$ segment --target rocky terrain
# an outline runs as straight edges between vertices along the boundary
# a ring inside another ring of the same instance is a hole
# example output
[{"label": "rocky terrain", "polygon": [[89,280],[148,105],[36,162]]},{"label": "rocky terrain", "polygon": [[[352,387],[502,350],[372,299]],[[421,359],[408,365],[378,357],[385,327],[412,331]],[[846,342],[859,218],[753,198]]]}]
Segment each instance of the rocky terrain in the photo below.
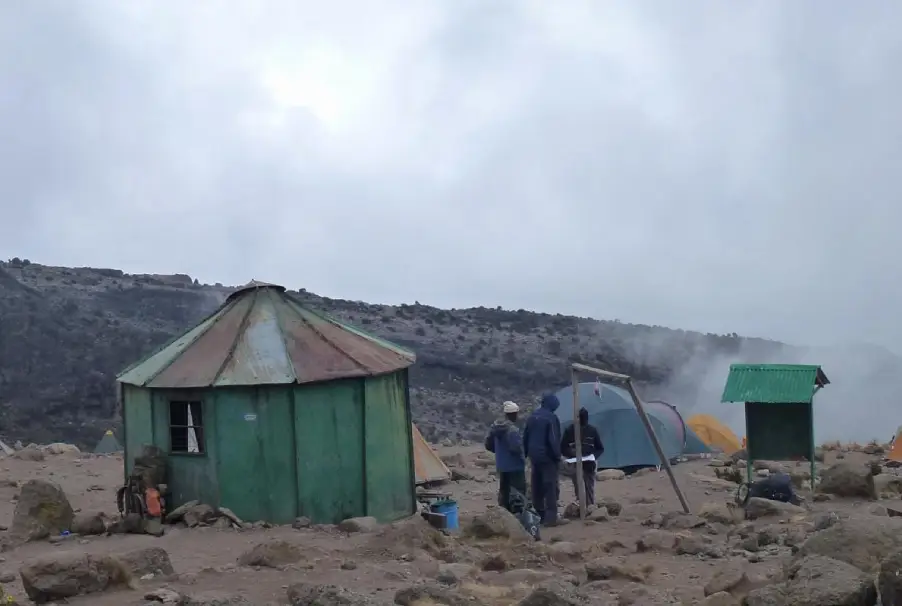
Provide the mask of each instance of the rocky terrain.
[{"label": "rocky terrain", "polygon": [[[542,391],[568,382],[567,362],[575,359],[633,376],[654,396],[654,388],[667,384],[667,398],[696,397],[695,386],[686,384],[681,369],[700,358],[737,355],[760,361],[788,348],[778,343],[729,335],[722,336],[556,315],[488,308],[445,310],[418,304],[394,306],[330,299],[301,290],[291,293],[306,304],[416,350],[419,360],[412,372],[414,417],[427,438],[464,438],[479,434],[497,411],[486,406],[508,398],[530,403]],[[0,264],[0,434],[7,442],[18,440],[44,442],[59,440],[92,446],[115,420],[114,376],[127,365],[143,357],[213,311],[232,290],[228,286],[200,284],[188,275],[128,275],[113,269],[49,267],[17,258]]]},{"label": "rocky terrain", "polygon": [[[650,469],[627,477],[613,469],[599,472],[598,503],[585,522],[575,519],[561,527],[542,529],[541,542],[534,542],[514,518],[494,505],[497,486],[491,456],[473,447],[437,448],[458,479],[442,487],[460,504],[461,530],[447,533],[432,529],[419,515],[385,526],[367,518],[347,520],[336,526],[317,526],[302,518],[283,528],[236,519],[231,512],[199,504],[171,513],[163,535],[127,534],[112,514],[122,463],[120,456],[83,455],[67,444],[43,447],[28,447],[0,460],[4,480],[0,487],[0,585],[18,603],[63,603],[102,606],[177,604],[196,606],[290,604],[296,605],[539,606],[875,606],[880,592],[883,606],[902,606],[902,520],[891,515],[901,508],[902,479],[897,468],[881,464],[882,446],[828,445],[818,451],[818,490],[811,492],[807,463],[756,462],[758,476],[788,472],[805,500],[802,507],[753,498],[744,509],[733,502],[737,484],[727,479],[746,466],[739,456],[683,462],[674,469],[691,506],[693,513],[683,513],[665,474]],[[574,516],[572,485],[563,479],[561,509]]]}]

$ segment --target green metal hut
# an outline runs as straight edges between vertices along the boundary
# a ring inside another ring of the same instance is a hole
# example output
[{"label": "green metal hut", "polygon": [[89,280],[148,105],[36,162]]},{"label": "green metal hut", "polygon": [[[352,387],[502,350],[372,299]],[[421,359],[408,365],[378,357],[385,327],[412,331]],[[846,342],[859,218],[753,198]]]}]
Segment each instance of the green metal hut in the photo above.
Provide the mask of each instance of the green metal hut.
[{"label": "green metal hut", "polygon": [[766,364],[731,364],[721,401],[725,403],[744,403],[746,424],[747,474],[751,482],[754,460],[782,461],[804,459],[810,462],[811,481],[814,486],[816,469],[814,457],[815,445],[812,402],[815,394],[831,382],[819,365]]},{"label": "green metal hut", "polygon": [[316,523],[334,523],[354,516],[371,516],[386,522],[415,512],[415,475],[409,399],[408,370],[416,356],[410,351],[308,309],[287,294],[284,287],[254,281],[232,293],[215,313],[141,362],[129,367],[117,377],[120,408],[122,412],[126,475],[145,445],[156,445],[169,455],[169,506],[176,506],[195,499],[214,506],[228,507],[240,518],[282,524],[304,515]]}]

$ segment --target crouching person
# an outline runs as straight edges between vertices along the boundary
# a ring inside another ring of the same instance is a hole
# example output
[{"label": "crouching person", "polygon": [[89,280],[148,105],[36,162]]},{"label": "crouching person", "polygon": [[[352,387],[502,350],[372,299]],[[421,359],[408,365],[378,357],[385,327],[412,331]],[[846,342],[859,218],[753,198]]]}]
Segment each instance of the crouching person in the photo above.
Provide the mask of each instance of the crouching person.
[{"label": "crouching person", "polygon": [[503,412],[504,416],[493,424],[485,440],[485,449],[495,454],[496,468],[499,481],[498,504],[511,511],[510,500],[511,488],[514,488],[524,495],[526,491],[525,468],[525,461],[521,435],[516,425],[519,411],[518,405],[510,400],[503,404]]}]

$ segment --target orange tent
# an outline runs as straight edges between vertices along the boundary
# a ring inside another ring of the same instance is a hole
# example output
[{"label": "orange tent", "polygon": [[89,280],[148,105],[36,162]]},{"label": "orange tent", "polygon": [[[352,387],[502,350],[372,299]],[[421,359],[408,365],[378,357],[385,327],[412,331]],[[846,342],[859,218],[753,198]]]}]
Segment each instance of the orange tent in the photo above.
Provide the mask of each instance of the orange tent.
[{"label": "orange tent", "polygon": [[432,482],[438,482],[450,479],[452,474],[448,468],[426,441],[414,423],[412,425],[412,432],[414,451],[415,474],[416,484],[419,485]]},{"label": "orange tent", "polygon": [[710,447],[722,451],[727,454],[731,454],[741,449],[740,440],[730,429],[719,421],[714,416],[703,414],[697,414],[689,418],[686,423],[698,437]]},{"label": "orange tent", "polygon": [[885,456],[887,460],[902,461],[902,439],[900,439],[900,434],[902,434],[902,425],[897,430],[896,435],[892,443],[892,446]]}]

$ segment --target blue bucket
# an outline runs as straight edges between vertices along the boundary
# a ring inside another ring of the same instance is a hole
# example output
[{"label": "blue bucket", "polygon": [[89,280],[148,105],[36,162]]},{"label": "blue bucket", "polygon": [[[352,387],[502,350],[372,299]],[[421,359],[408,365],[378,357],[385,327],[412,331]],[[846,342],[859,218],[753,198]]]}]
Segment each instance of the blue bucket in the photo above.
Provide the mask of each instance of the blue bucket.
[{"label": "blue bucket", "polygon": [[449,530],[456,530],[459,528],[458,515],[458,505],[456,501],[447,498],[446,500],[438,501],[432,504],[430,508],[432,512],[444,515],[446,521],[445,528]]}]

